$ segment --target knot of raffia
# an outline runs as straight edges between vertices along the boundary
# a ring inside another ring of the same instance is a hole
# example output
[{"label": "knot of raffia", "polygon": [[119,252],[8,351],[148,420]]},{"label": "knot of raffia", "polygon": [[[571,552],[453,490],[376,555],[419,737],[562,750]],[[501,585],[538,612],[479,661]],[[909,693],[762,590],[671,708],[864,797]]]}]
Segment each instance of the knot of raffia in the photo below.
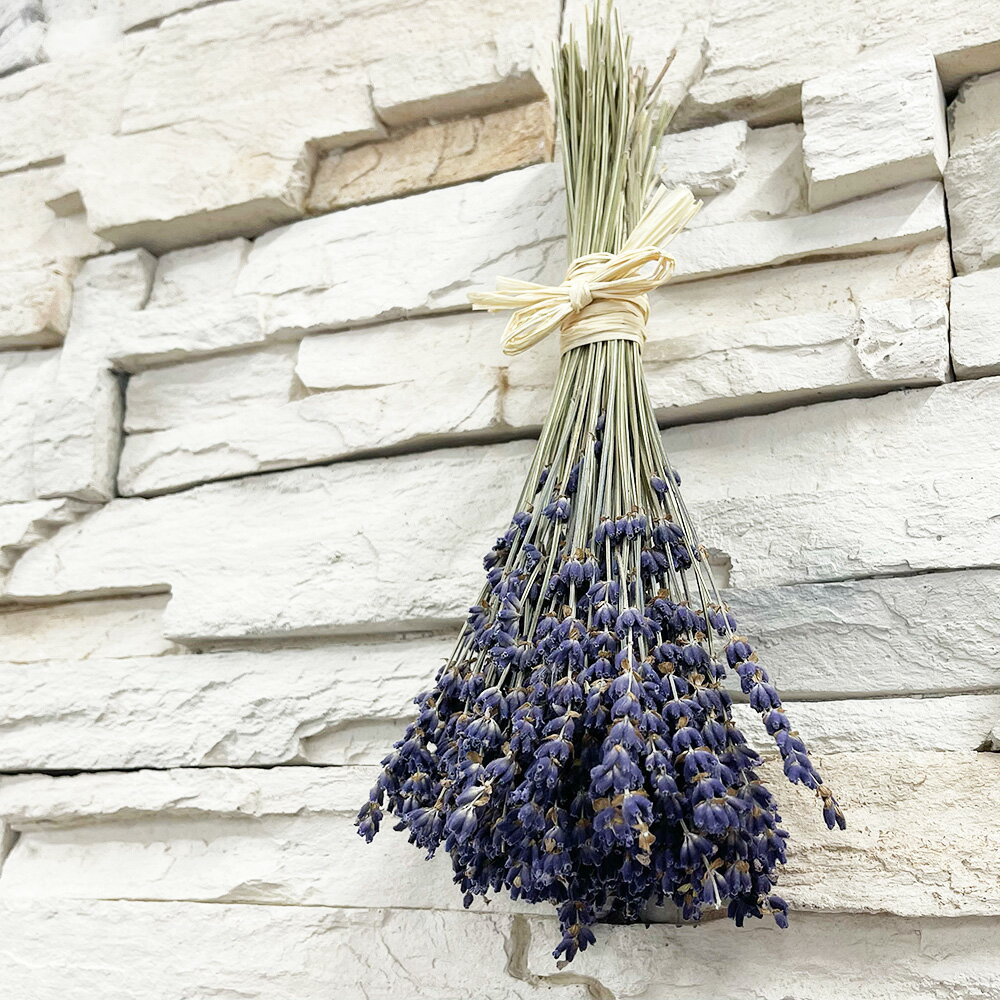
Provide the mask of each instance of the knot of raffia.
[{"label": "knot of raffia", "polygon": [[620,339],[645,344],[649,308],[647,293],[671,279],[676,262],[661,249],[690,219],[701,206],[684,187],[669,192],[662,190],[652,201],[618,253],[590,253],[573,260],[561,285],[548,286],[513,278],[498,278],[495,291],[471,293],[469,297],[474,309],[514,310],[505,330],[503,350],[508,356],[520,353],[559,329],[561,353],[587,344]]}]

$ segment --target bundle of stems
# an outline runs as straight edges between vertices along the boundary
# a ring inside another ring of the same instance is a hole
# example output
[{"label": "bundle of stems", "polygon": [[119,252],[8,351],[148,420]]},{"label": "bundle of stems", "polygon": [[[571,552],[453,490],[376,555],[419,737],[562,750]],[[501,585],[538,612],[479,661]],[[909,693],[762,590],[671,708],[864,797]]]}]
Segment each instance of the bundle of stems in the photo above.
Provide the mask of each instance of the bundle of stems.
[{"label": "bundle of stems", "polygon": [[[475,896],[507,890],[514,899],[555,904],[562,934],[553,955],[569,960],[594,940],[594,923],[643,921],[648,905],[671,901],[689,921],[724,905],[737,924],[769,912],[784,927],[788,906],[774,891],[777,866],[785,862],[785,838],[774,798],[757,773],[760,758],[734,723],[725,679],[731,669],[776,743],[788,778],[817,791],[828,826],[844,825],[843,815],[789,722],[776,691],[721,597],[666,454],[642,371],[640,341],[608,338],[564,351],[551,405],[512,522],[485,558],[486,583],[433,687],[416,698],[418,716],[391,751],[358,821],[360,835],[372,840],[386,808],[428,857],[444,847],[468,906]],[[572,258],[617,254],[643,219],[650,200],[664,200],[655,178],[656,149],[667,119],[644,72],[630,68],[630,45],[611,10],[596,10],[587,23],[585,55],[572,35],[557,55],[556,86]],[[697,206],[685,192],[672,196],[681,225]]]}]

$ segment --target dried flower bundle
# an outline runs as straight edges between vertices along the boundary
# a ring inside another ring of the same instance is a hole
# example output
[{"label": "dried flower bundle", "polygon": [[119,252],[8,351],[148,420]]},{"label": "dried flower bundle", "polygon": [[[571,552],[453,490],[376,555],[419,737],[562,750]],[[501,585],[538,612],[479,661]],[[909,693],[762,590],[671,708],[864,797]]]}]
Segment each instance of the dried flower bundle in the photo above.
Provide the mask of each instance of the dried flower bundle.
[{"label": "dried flower bundle", "polygon": [[[661,246],[698,210],[688,191],[653,193],[655,149],[666,122],[643,73],[629,67],[630,46],[610,11],[588,20],[585,57],[572,37],[559,53],[556,78],[573,265],[552,306],[539,305],[538,286],[510,281],[477,301],[492,308],[523,306],[512,321],[511,351],[530,344],[561,322],[564,352],[551,406],[512,522],[485,558],[486,584],[434,686],[416,698],[419,714],[389,755],[358,821],[360,835],[372,840],[386,808],[428,857],[444,847],[466,899],[507,890],[512,898],[556,906],[562,935],[553,955],[570,960],[593,941],[596,921],[637,922],[649,904],[672,901],[689,921],[723,905],[737,924],[770,912],[785,927],[788,907],[774,891],[777,866],[784,863],[786,838],[774,798],[755,771],[761,761],[732,720],[726,673],[732,670],[782,756],[786,777],[817,791],[828,826],[844,826],[843,817],[784,712],[777,691],[722,601],[662,444],[641,367],[644,294],[670,274]],[[635,254],[652,245],[653,276],[637,278]],[[634,276],[622,282],[623,258]],[[599,339],[613,325],[621,336]]]}]

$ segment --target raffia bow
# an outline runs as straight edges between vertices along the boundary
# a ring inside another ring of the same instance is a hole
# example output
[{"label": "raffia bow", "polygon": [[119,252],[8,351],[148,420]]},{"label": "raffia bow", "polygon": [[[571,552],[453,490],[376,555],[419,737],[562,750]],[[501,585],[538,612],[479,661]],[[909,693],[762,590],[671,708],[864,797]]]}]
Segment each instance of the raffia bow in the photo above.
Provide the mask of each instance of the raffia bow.
[{"label": "raffia bow", "polygon": [[687,188],[661,189],[653,199],[618,253],[594,253],[575,258],[559,286],[547,286],[519,279],[499,278],[494,291],[469,294],[473,309],[493,311],[514,309],[504,333],[503,352],[514,356],[539,342],[558,328],[562,353],[585,344],[618,339],[645,343],[649,311],[647,293],[670,280],[676,262],[662,249],[690,220],[702,206]]}]

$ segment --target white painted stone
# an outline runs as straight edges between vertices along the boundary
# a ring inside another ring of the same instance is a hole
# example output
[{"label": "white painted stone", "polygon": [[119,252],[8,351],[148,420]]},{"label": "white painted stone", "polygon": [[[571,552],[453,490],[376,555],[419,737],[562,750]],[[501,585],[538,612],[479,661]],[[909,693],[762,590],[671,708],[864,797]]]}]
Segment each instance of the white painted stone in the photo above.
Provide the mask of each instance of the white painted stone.
[{"label": "white painted stone", "polygon": [[[379,118],[391,126],[400,126],[432,117],[446,118],[479,111],[486,105],[523,103],[544,96],[549,77],[550,48],[558,32],[561,4],[555,0],[482,0],[473,9],[450,0],[435,0],[423,6],[420,17],[409,20],[405,30],[394,38],[391,50],[371,66],[372,99]],[[447,24],[448,13],[460,19],[460,25]],[[447,37],[460,32],[460,40]]]},{"label": "white painted stone", "polygon": [[[254,367],[248,356],[234,356],[153,371],[134,380],[142,386],[154,386],[144,405],[146,414],[156,409],[156,419],[140,414],[134,419],[146,430],[159,421],[162,431],[127,437],[121,457],[119,488],[124,495],[153,494],[208,480],[323,461],[380,448],[450,439],[469,433],[501,432],[501,357],[491,324],[483,315],[466,313],[399,322],[305,339],[296,370],[304,386],[323,392],[290,402],[291,362],[288,353],[280,354],[281,371],[262,392],[253,371],[267,372],[266,360]],[[213,408],[207,410],[204,390],[191,407],[191,382],[205,375]],[[284,394],[284,405],[267,395]],[[177,414],[172,423],[160,417]]]},{"label": "white painted stone", "polygon": [[923,181],[806,216],[765,221],[747,221],[697,227],[681,233],[671,243],[670,251],[677,261],[674,282],[797,261],[816,256],[853,255],[901,249],[943,236],[946,231],[942,186],[937,183]]},{"label": "white painted stone", "polygon": [[130,378],[127,386],[124,428],[127,433],[158,431],[189,423],[201,425],[226,418],[243,421],[251,408],[276,407],[292,399],[297,344],[278,344],[247,353],[229,354],[141,372]]},{"label": "white painted stone", "polygon": [[[12,902],[0,908],[0,935],[5,961],[0,969],[0,986],[11,995],[41,1000],[67,1000],[67,982],[80,1000],[113,995],[118,1000],[178,1000],[195,990],[198,997],[240,996],[241,1000],[397,1000],[402,990],[412,1000],[450,1000],[470,994],[482,1000],[592,1000],[591,980],[529,975],[525,967],[526,937],[515,939],[510,916],[432,911],[255,906],[153,902]],[[895,961],[914,959],[922,971],[927,963],[909,951]],[[554,924],[545,925],[546,940],[554,934]]]},{"label": "white painted stone", "polygon": [[101,661],[140,657],[154,657],[181,650],[163,637],[162,630],[162,613],[168,599],[166,594],[146,597],[87,601],[44,607],[5,607],[0,610],[0,645],[3,651],[3,661],[8,668],[15,664],[38,664],[45,661],[74,661],[74,668],[80,670],[79,661],[100,657]]},{"label": "white painted stone", "polygon": [[[795,911],[787,930],[778,929],[770,919],[750,921],[738,932],[727,919],[708,920],[702,926],[598,927],[598,945],[574,959],[572,974],[603,988],[602,996],[633,1000],[702,1000],[706,997],[752,997],[756,1000],[921,1000],[931,997],[956,997],[968,992],[990,994],[1000,987],[993,943],[1000,926],[996,918],[910,920],[858,913],[831,915]],[[543,981],[559,981],[551,954],[554,928],[549,922],[532,916],[524,933],[528,950],[527,972]]]},{"label": "white painted stone", "polygon": [[995,195],[995,179],[1000,168],[1000,116],[993,101],[1000,83],[1000,74],[969,81],[964,85],[951,109],[951,154],[945,172],[953,255],[956,271],[961,274],[1000,264],[1000,212]]},{"label": "white painted stone", "polygon": [[563,250],[565,219],[559,165],[541,164],[487,179],[377,204],[356,207],[275,230],[257,240],[239,280],[236,291],[261,295],[265,329],[269,335],[303,332],[466,306],[468,290],[493,284],[499,275],[549,281],[560,281],[565,265]]},{"label": "white painted stone", "polygon": [[975,378],[1000,374],[1000,269],[986,269],[952,279],[950,304],[951,314],[950,340],[952,361],[957,378]]},{"label": "white painted stone", "polygon": [[732,188],[747,169],[746,147],[749,130],[745,122],[728,122],[716,126],[665,135],[657,152],[657,165],[661,178],[667,186],[681,185],[688,186],[696,197],[707,197]]},{"label": "white painted stone", "polygon": [[92,135],[113,132],[120,122],[122,97],[129,60],[127,47],[109,46],[87,56],[58,63],[43,63],[0,79],[0,133],[5,137],[0,153],[0,171],[5,172],[50,161],[64,155],[76,143]]},{"label": "white painted stone", "polygon": [[[975,751],[981,747],[1000,718],[1000,694],[926,698],[922,697],[865,699],[812,702],[784,701],[789,717],[813,753],[826,754],[878,751],[890,753],[902,750],[917,752],[938,751]],[[770,748],[758,715],[747,704],[734,706],[734,718],[751,743],[766,754]]]},{"label": "white painted stone", "polygon": [[[353,817],[377,771],[373,768],[186,769],[81,775],[70,777],[22,776],[0,779],[0,816],[21,835],[5,861],[0,894],[5,900],[24,898],[148,899],[367,907],[461,908],[461,894],[451,885],[450,860],[442,854],[429,863],[401,834],[388,830],[369,846],[353,834]],[[905,750],[834,754],[817,758],[817,765],[837,794],[851,825],[846,832],[826,830],[815,794],[786,784],[776,761],[760,769],[779,797],[784,827],[791,833],[789,862],[780,877],[781,892],[793,907],[827,911],[889,912],[902,916],[1000,916],[1000,879],[994,863],[1000,839],[992,814],[1000,804],[1000,756],[970,752],[921,752]],[[527,908],[497,895],[489,912]]]},{"label": "white painted stone", "polygon": [[802,148],[802,125],[788,124],[769,128],[748,130],[745,152],[747,167],[731,188],[707,199],[703,207],[690,224],[691,228],[719,225],[725,223],[804,215],[807,210]]},{"label": "white painted stone", "polygon": [[55,351],[34,351],[30,352],[7,352],[0,354],[0,426],[3,430],[0,440],[0,503],[7,503],[36,499],[33,464],[33,434],[38,400],[46,394],[54,377],[57,360]]},{"label": "white painted stone", "polygon": [[[946,90],[954,89],[961,81],[977,73],[988,73],[1000,68],[1000,38],[993,9],[977,0],[956,0],[915,9],[909,0],[888,0],[878,5],[857,4],[851,0],[840,0],[809,11],[806,19],[785,0],[719,0],[711,5],[706,68],[677,115],[677,126],[687,128],[733,118],[744,118],[757,125],[797,119],[801,111],[801,82],[842,67],[858,56],[901,51],[933,53]],[[655,37],[672,38],[675,30],[669,17],[661,30],[655,20],[625,25]]]},{"label": "white painted stone", "polygon": [[[554,340],[513,360],[499,354],[501,318],[466,313],[383,324],[304,339],[297,372],[305,387],[323,393],[280,406],[256,388],[249,355],[229,357],[203,369],[209,380],[226,384],[212,413],[188,408],[188,366],[149,373],[156,388],[152,400],[162,400],[174,423],[162,419],[157,433],[128,438],[123,453],[118,486],[124,495],[151,495],[214,479],[331,460],[375,449],[437,439],[443,444],[469,433],[486,434],[538,427],[547,411],[558,363]],[[655,296],[645,368],[653,400],[662,419],[671,423],[751,412],[895,387],[943,382],[949,369],[945,301],[949,268],[945,247],[932,251],[799,266],[786,275],[765,271],[751,290],[744,279],[716,279],[689,309],[680,303],[698,284],[669,288]],[[810,311],[760,321],[754,317],[797,306]],[[158,429],[145,416],[127,417],[129,429]],[[916,299],[925,294],[941,295],[940,299]],[[239,404],[225,404],[233,391]],[[811,311],[828,303],[829,313]]]},{"label": "white painted stone", "polygon": [[802,111],[805,128],[804,151],[810,206],[813,210],[915,181],[939,178],[948,156],[948,137],[945,121],[943,92],[933,56],[918,51],[887,58],[881,55],[852,63],[804,82],[802,89]]},{"label": "white painted stone", "polygon": [[860,326],[856,350],[861,366],[873,381],[897,385],[939,384],[949,378],[948,306],[942,299],[913,298],[888,300],[861,305],[859,310]]},{"label": "white painted stone", "polygon": [[939,693],[1000,689],[1000,573],[985,569],[791,586],[744,589],[726,595],[743,631],[749,635],[783,696],[793,699],[881,696],[918,692]]},{"label": "white painted stone", "polygon": [[[67,158],[88,210],[88,220],[95,233],[119,248],[143,246],[157,253],[228,237],[253,235],[302,216],[310,177],[310,159],[304,138],[267,135],[263,123],[259,130],[250,130],[225,118],[216,122],[186,121],[129,134],[93,137],[75,145]],[[359,140],[379,134],[376,130],[353,129]],[[192,161],[203,165],[196,172],[186,168]]]},{"label": "white painted stone", "polygon": [[[83,623],[95,635],[82,660],[63,660],[50,655],[45,662],[0,663],[0,681],[6,694],[0,714],[0,770],[11,771],[273,765],[295,763],[333,765],[378,763],[413,715],[412,697],[427,687],[453,645],[453,634],[411,640],[214,652],[197,655],[123,656],[131,646],[150,642],[153,622],[139,617],[126,621],[134,634],[111,644],[97,627],[129,613],[124,601]],[[980,694],[925,698],[909,697],[800,702],[788,697],[788,714],[814,752],[972,750],[982,745],[1000,716],[1000,696]],[[782,648],[804,643],[802,629],[776,647],[760,646],[769,670],[799,687],[823,665],[838,671],[818,684],[839,689],[870,687],[871,662],[856,653],[842,633],[825,657],[813,654],[807,663],[781,659]],[[908,664],[898,654],[881,666],[883,687],[971,685],[990,669],[986,663],[964,677],[953,667],[934,676],[907,676]],[[735,715],[750,743],[766,752],[771,744],[754,712],[741,703]],[[766,624],[795,612],[779,607],[767,611]],[[968,659],[983,650],[965,642],[955,653]],[[897,628],[887,638],[891,643],[902,630]],[[162,653],[176,650],[165,643]]]},{"label": "white painted stone", "polygon": [[[413,715],[412,697],[428,687],[453,645],[453,635],[409,640],[220,652],[195,655],[108,657],[103,641],[96,655],[83,659],[0,665],[0,676],[7,692],[0,713],[0,770],[158,768],[216,765],[261,766],[294,763],[333,765],[379,762]],[[120,641],[116,648],[121,652],[129,646]],[[110,622],[112,615],[102,615],[99,621]]]},{"label": "white painted stone", "polygon": [[[50,203],[66,197],[67,187],[73,187],[62,166],[28,168],[0,175],[0,210],[5,221],[3,255],[5,259],[22,255],[39,261],[85,257],[110,249],[110,245],[93,234],[80,207],[66,215],[66,208],[56,211]],[[7,81],[0,78],[0,87]]]},{"label": "white painted stone", "polygon": [[18,503],[0,503],[0,573],[6,573],[26,551],[50,537],[61,527],[72,522],[90,508],[73,500],[34,500]]},{"label": "white painted stone", "polygon": [[128,372],[136,372],[153,365],[171,364],[262,344],[265,338],[258,315],[256,302],[252,296],[224,296],[158,308],[150,308],[122,313],[107,340],[105,351],[116,369]]},{"label": "white painted stone", "polygon": [[[25,555],[14,571],[8,592],[15,598],[51,599],[173,587],[167,633],[177,638],[264,636],[447,621],[479,591],[479,557],[492,532],[506,523],[530,453],[530,441],[477,449],[456,449],[263,476],[212,485],[151,501],[117,500]],[[997,477],[1000,464],[990,459],[995,445],[981,429],[1000,417],[1000,379],[984,379],[675,429],[665,437],[705,543],[730,561],[733,586],[749,587],[990,564],[1000,559]],[[408,583],[400,588],[399,574],[405,565]]]},{"label": "white painted stone", "polygon": [[111,372],[107,358],[107,335],[122,314],[139,309],[148,296],[153,260],[146,251],[133,251],[90,260],[83,266],[74,286],[73,312],[55,375],[46,394],[37,401],[33,441],[33,472],[36,494],[41,497],[72,497],[87,501],[104,501],[115,494],[114,481],[120,447],[122,415],[122,386]]},{"label": "white painted stone", "polygon": [[43,45],[45,32],[44,23],[44,13],[40,0],[15,0],[0,12],[0,75],[16,72],[43,61],[45,57]]},{"label": "white painted stone", "polygon": [[963,83],[948,110],[948,123],[952,147],[956,150],[967,148],[983,140],[989,140],[1000,128],[1000,114],[997,110],[997,102],[1000,98],[1000,72],[984,76],[978,76]]},{"label": "white painted stone", "polygon": [[68,326],[75,262],[67,259],[44,261],[20,257],[0,263],[0,347],[43,347],[59,344]]},{"label": "white painted stone", "polygon": [[171,252],[159,257],[147,307],[159,308],[182,305],[193,299],[206,300],[232,293],[251,246],[250,241],[243,239],[233,239]]}]

